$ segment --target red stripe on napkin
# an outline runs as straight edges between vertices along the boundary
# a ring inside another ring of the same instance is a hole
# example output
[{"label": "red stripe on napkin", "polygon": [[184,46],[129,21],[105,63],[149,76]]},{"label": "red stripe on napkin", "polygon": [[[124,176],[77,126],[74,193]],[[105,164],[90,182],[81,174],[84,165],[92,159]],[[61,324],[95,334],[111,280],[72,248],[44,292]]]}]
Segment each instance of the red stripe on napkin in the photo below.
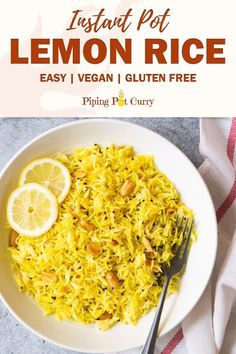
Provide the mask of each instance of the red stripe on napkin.
[{"label": "red stripe on napkin", "polygon": [[169,354],[173,352],[173,351],[179,343],[183,338],[183,332],[181,327],[174,336],[169,342],[166,347],[162,350],[161,354]]},{"label": "red stripe on napkin", "polygon": [[[235,177],[233,185],[228,195],[224,201],[220,206],[216,212],[218,224],[222,218],[230,207],[236,198],[236,169],[235,171]],[[233,165],[233,160],[235,151],[236,139],[236,118],[233,118],[228,140],[227,145],[227,155],[232,165]]]},{"label": "red stripe on napkin", "polygon": [[226,199],[225,200],[218,209],[216,213],[217,217],[217,222],[219,223],[225,214],[232,204],[236,198],[236,176],[234,182],[234,183]]},{"label": "red stripe on napkin", "polygon": [[236,140],[236,118],[233,118],[228,141],[227,146],[227,155],[231,163],[232,164],[233,164],[233,160],[235,148]]},{"label": "red stripe on napkin", "polygon": [[[232,187],[228,195],[216,212],[217,218],[217,222],[219,223],[222,218],[230,207],[236,198],[236,169],[235,171],[235,179]],[[232,165],[233,165],[233,161],[234,157],[236,142],[236,118],[233,118],[227,144],[227,155]],[[182,328],[180,328],[177,332],[162,351],[161,354],[170,354],[174,351],[176,347],[182,340],[184,338]]]}]

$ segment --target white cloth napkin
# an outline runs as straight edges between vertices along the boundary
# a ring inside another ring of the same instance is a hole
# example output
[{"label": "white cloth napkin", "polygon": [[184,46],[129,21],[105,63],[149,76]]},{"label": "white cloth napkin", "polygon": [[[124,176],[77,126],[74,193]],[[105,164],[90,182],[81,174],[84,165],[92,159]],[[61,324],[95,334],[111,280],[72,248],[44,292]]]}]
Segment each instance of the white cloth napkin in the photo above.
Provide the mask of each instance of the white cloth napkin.
[{"label": "white cloth napkin", "polygon": [[[218,249],[215,267],[210,281],[205,291],[200,300],[193,310],[184,320],[180,326],[167,335],[157,341],[155,353],[162,354],[215,354],[220,352],[222,354],[236,354],[236,150],[236,118],[232,119],[227,118],[223,119],[205,118],[201,120],[200,139],[200,152],[205,160],[200,168],[200,172],[204,179],[212,196],[217,215],[219,231]],[[138,354],[140,349],[126,352],[126,354]]]},{"label": "white cloth napkin", "polygon": [[218,242],[218,249],[215,267],[210,281],[207,288],[198,304],[182,323],[184,338],[188,354],[197,354],[201,353],[212,354],[221,352],[223,354],[236,354],[236,162],[236,154],[235,150],[236,134],[236,119],[205,119],[201,120],[201,131],[200,152],[206,158],[200,169],[200,171],[211,193],[216,210],[219,229]]}]

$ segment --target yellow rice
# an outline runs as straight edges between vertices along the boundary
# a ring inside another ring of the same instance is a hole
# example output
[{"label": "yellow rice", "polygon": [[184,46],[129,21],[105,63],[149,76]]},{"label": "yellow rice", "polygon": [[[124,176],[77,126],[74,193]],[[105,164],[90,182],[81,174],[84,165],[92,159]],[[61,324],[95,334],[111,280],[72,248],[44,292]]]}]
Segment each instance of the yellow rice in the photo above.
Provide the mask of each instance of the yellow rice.
[{"label": "yellow rice", "polygon": [[[80,148],[69,154],[60,154],[56,158],[64,163],[72,174],[72,187],[65,201],[60,205],[58,220],[49,232],[39,238],[31,238],[20,235],[17,239],[17,248],[9,247],[16,280],[20,290],[34,299],[44,311],[45,315],[56,315],[60,320],[68,319],[88,324],[96,321],[101,329],[108,328],[118,321],[128,324],[136,324],[139,318],[157,305],[159,295],[162,289],[164,277],[161,268],[162,263],[168,264],[174,255],[173,246],[181,242],[177,232],[176,217],[183,215],[193,217],[193,212],[186,207],[172,182],[157,168],[153,156],[137,155],[131,146],[118,146],[100,147],[95,145],[90,148]],[[123,196],[119,193],[125,180],[135,182],[135,189],[129,196]],[[110,271],[116,272],[120,285],[113,289],[106,280],[106,274]],[[99,245],[103,252],[96,258],[87,251],[88,243]],[[177,291],[179,286],[179,275],[170,282],[169,293]],[[96,230],[88,231],[81,226],[81,220],[85,220],[96,226]],[[153,250],[149,255],[144,245],[144,237],[149,240]],[[161,267],[159,272],[154,274],[153,267],[154,263]],[[103,320],[98,319],[106,312],[112,318]],[[84,177],[73,177],[75,171],[83,172]],[[147,266],[147,257],[151,263]]]}]

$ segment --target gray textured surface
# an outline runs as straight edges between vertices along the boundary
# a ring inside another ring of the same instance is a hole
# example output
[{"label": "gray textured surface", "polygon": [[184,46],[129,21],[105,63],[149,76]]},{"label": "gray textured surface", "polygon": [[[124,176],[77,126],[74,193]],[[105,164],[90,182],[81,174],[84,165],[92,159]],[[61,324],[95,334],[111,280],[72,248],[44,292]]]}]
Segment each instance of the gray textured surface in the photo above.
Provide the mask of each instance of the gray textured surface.
[{"label": "gray textured surface", "polygon": [[[0,301],[0,354],[63,354],[76,353],[71,351],[65,350],[44,341],[23,327],[8,311]],[[32,139],[42,133],[54,127],[77,119],[44,119],[40,118],[12,119],[0,119],[0,170],[18,150]],[[147,127],[159,133],[178,146],[192,161],[197,167],[201,164],[202,160],[198,150],[199,140],[199,123],[198,119],[192,118],[185,119],[179,118],[157,118],[149,119],[136,118],[132,119],[125,119]]]}]

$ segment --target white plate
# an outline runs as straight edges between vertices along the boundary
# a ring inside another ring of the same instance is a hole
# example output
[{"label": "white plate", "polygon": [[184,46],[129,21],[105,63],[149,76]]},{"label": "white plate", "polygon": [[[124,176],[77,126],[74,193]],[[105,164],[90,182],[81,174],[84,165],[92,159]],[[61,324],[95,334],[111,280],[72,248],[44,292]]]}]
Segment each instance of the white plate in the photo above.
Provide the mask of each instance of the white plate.
[{"label": "white plate", "polygon": [[210,195],[201,177],[196,169],[186,156],[171,143],[159,135],[140,126],[120,121],[104,119],[104,120],[93,119],[74,122],[55,128],[35,139],[20,151],[9,163],[2,173],[0,181],[0,231],[1,235],[0,250],[0,291],[2,300],[15,317],[32,331],[45,339],[63,347],[79,351],[100,353],[130,349],[142,345],[148,333],[153,317],[153,312],[142,318],[136,327],[119,324],[111,329],[104,332],[98,331],[93,325],[89,326],[67,322],[58,322],[54,317],[44,317],[41,311],[33,302],[17,290],[9,264],[9,259],[7,254],[8,234],[6,227],[5,206],[8,195],[17,184],[17,180],[21,170],[31,160],[39,157],[51,155],[70,146],[89,146],[95,143],[103,145],[113,144],[128,144],[134,146],[136,152],[154,155],[157,165],[175,184],[186,204],[195,211],[198,231],[198,240],[192,247],[188,262],[179,293],[166,301],[161,323],[161,335],[165,334],[176,326],[191,310],[198,301],[206,286],[213,269],[217,245],[217,230],[215,213]]}]

